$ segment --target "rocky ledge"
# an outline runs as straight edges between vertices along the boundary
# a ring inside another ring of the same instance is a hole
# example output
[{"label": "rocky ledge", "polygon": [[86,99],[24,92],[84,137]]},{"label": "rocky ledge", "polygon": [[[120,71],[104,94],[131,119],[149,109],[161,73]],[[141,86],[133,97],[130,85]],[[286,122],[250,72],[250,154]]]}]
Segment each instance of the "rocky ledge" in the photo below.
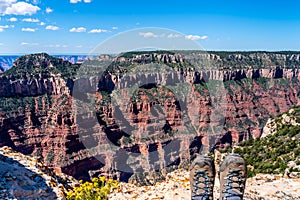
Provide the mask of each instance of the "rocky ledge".
[{"label": "rocky ledge", "polygon": [[1,168],[0,173],[0,199],[65,199],[65,194],[67,190],[73,186],[73,184],[78,184],[76,180],[69,176],[63,174],[59,174],[45,166],[45,165],[33,158],[14,151],[8,147],[0,147],[0,164]]},{"label": "rocky ledge", "polygon": [[[183,169],[179,169],[167,175],[166,180],[158,183],[154,186],[148,186],[138,187],[134,185],[125,183],[120,183],[120,189],[114,193],[110,195],[109,199],[114,200],[132,199],[133,200],[156,200],[160,199],[171,200],[190,200],[190,191],[189,172]],[[247,179],[246,188],[244,198],[244,200],[271,200],[294,199],[300,199],[300,179],[287,178],[280,175],[259,174],[254,177]],[[216,180],[215,187],[214,191],[216,195],[214,197],[215,200],[218,200],[219,196],[219,182],[220,181]]]},{"label": "rocky ledge", "polygon": [[[33,158],[14,151],[8,147],[2,147],[0,150],[0,163],[1,167],[0,176],[0,199],[65,199],[66,190],[73,187],[79,183],[69,176],[56,172],[48,168],[44,164]],[[133,184],[127,183],[120,183],[120,188],[108,197],[112,200],[122,200],[126,199],[137,200],[156,200],[160,199],[171,200],[190,200],[190,189],[189,172],[184,169],[178,169],[166,175],[166,180],[157,183],[153,186],[145,186],[139,187]],[[247,179],[244,200],[265,200],[300,199],[300,179],[284,175],[258,174],[254,177]],[[219,198],[219,181],[217,177],[215,184],[215,200]]]}]

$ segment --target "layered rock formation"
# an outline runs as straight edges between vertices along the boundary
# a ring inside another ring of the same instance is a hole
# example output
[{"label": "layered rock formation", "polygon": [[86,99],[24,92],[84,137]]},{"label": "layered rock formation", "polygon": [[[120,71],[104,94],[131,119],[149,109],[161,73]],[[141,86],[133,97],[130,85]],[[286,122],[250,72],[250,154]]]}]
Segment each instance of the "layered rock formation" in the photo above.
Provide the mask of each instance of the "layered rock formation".
[{"label": "layered rock formation", "polygon": [[[14,67],[3,74],[0,78],[0,146],[7,145],[21,152],[35,156],[44,161],[49,166],[73,176],[78,179],[87,179],[100,173],[127,181],[146,180],[143,184],[151,184],[164,177],[167,171],[178,165],[185,165],[197,153],[219,147],[226,143],[232,144],[251,138],[260,137],[264,125],[269,117],[285,111],[298,102],[299,86],[299,53],[234,53],[212,52],[205,54],[203,52],[177,53],[155,52],[157,53],[136,53],[123,55],[114,60],[108,56],[102,56],[97,61],[88,63],[79,69],[105,62],[108,70],[104,71],[102,76],[92,78],[76,77],[77,66],[49,56],[45,54],[39,54],[22,57],[16,61]],[[79,108],[85,117],[75,114],[74,101],[80,100],[85,101],[86,96],[93,97],[96,103],[94,111],[83,104]],[[213,68],[198,64],[197,57],[207,58]],[[148,182],[144,177],[132,175],[140,171],[151,171]],[[150,66],[165,66],[165,71],[149,71]],[[110,142],[118,151],[102,150]],[[140,86],[133,91],[127,90],[136,84]],[[86,148],[87,144],[96,152],[91,152]],[[82,128],[82,124],[88,124],[88,127]],[[82,134],[80,128],[85,129],[86,132]],[[116,172],[119,168],[127,170]],[[87,93],[81,96],[81,90]],[[148,71],[140,70],[141,66]],[[222,129],[214,130],[214,126]],[[183,84],[176,88],[177,83]],[[161,173],[154,172],[159,169]]]}]

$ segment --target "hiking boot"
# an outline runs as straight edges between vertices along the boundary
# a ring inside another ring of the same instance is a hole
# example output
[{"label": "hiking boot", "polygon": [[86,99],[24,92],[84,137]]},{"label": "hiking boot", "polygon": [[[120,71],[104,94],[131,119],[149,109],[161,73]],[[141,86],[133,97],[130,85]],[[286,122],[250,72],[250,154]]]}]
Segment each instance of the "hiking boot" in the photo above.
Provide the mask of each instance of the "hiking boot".
[{"label": "hiking boot", "polygon": [[212,159],[208,156],[205,156],[201,155],[195,159],[191,165],[190,170],[190,176],[191,194],[191,199],[194,200],[212,200],[213,198],[213,192],[214,180],[215,172],[214,163]]},{"label": "hiking boot", "polygon": [[237,154],[233,154],[226,156],[222,163],[221,162],[220,171],[220,193],[221,191],[220,198],[222,200],[242,200],[245,186],[246,178],[246,166],[245,162],[243,158]]}]

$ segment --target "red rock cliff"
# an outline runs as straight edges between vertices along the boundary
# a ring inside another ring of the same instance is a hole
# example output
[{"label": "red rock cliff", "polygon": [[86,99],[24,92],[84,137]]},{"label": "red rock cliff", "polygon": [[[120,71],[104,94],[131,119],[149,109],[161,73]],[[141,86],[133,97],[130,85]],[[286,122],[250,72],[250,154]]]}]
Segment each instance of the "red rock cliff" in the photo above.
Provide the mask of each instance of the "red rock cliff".
[{"label": "red rock cliff", "polygon": [[[130,179],[130,173],[115,173],[114,169],[121,163],[125,163],[131,169],[127,170],[133,173],[142,169],[147,170],[151,168],[164,169],[169,165],[184,165],[195,153],[200,151],[203,144],[207,147],[221,146],[225,143],[234,143],[254,137],[260,137],[263,126],[269,117],[288,110],[293,105],[298,104],[300,72],[293,66],[299,63],[299,55],[295,54],[284,55],[280,54],[256,53],[247,55],[231,54],[223,56],[211,53],[204,55],[213,61],[220,69],[197,69],[193,68],[195,64],[191,63],[183,68],[176,68],[170,73],[159,73],[137,74],[108,72],[104,77],[100,78],[98,89],[107,93],[96,92],[97,110],[100,117],[99,125],[94,125],[94,130],[88,138],[95,148],[104,144],[109,140],[117,147],[136,154],[142,155],[142,159],[133,162],[121,152],[101,151],[98,156],[106,162],[100,162],[84,146],[85,139],[77,134],[77,124],[78,120],[72,109],[73,101],[72,92],[73,82],[78,83],[81,87],[96,91],[97,79],[81,79],[73,80],[65,76],[65,72],[54,66],[64,64],[66,68],[72,66],[59,60],[53,60],[44,55],[35,57],[35,61],[30,61],[30,57],[16,62],[15,67],[26,66],[39,66],[36,74],[23,74],[19,71],[15,74],[5,74],[0,77],[0,96],[1,100],[0,119],[0,146],[8,145],[23,153],[30,154],[43,160],[48,166],[58,169],[79,179],[88,177],[102,173],[109,175],[116,174],[120,179],[133,181],[139,180],[138,176]],[[160,62],[172,66],[186,63],[186,56],[178,54],[171,55],[155,53],[136,56],[132,58],[121,57],[114,67],[120,71],[124,70],[121,63],[145,65],[154,62]],[[107,98],[112,91],[125,89],[134,84],[138,80],[150,80],[158,85],[144,85],[132,96],[125,92],[117,97],[122,97],[122,102],[128,102],[116,108]],[[174,91],[160,85],[171,83],[176,81],[185,82],[191,90],[184,102]],[[211,89],[205,85],[210,80],[218,80],[224,82],[226,94],[210,95]],[[225,95],[226,105],[219,105],[222,112],[215,120],[210,117],[215,110],[213,101]],[[187,124],[188,128],[192,128],[195,133],[192,137],[186,137],[179,129],[182,124]],[[222,129],[212,133],[208,131],[210,127],[219,126],[222,121]],[[161,174],[152,174],[152,179],[161,179]],[[196,132],[195,127],[189,127],[188,124],[196,124]],[[92,114],[85,119],[97,117]],[[122,126],[119,121],[129,123]],[[45,73],[44,69],[53,69]],[[129,135],[127,130],[132,130]],[[252,69],[251,64],[255,65]]]}]

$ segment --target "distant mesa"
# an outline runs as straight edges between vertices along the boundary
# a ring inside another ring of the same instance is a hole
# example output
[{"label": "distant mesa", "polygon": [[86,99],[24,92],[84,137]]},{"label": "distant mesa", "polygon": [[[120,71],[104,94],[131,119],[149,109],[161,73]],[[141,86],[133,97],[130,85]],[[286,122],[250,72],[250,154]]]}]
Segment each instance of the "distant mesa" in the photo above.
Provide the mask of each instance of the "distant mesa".
[{"label": "distant mesa", "polygon": [[[0,55],[0,73],[5,71],[9,69],[13,66],[15,61],[22,56],[12,55]],[[80,64],[84,62],[88,57],[87,55],[54,55],[54,57],[64,59],[62,60],[67,61],[73,64]]]}]

